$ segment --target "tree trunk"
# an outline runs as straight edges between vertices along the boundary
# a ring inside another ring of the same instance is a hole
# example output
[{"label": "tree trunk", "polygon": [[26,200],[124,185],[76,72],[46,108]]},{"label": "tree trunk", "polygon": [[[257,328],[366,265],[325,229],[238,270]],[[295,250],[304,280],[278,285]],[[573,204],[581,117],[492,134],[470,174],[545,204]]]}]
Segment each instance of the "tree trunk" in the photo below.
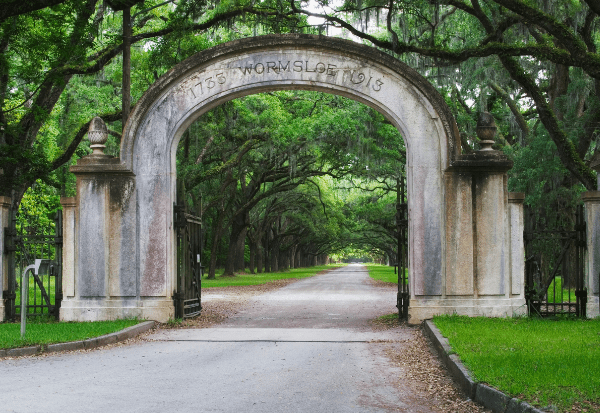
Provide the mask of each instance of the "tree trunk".
[{"label": "tree trunk", "polygon": [[231,235],[229,241],[229,245],[226,263],[225,264],[225,270],[222,276],[234,276],[238,261],[239,245],[240,238],[243,234],[242,245],[245,240],[245,234],[246,226],[244,218],[239,216],[234,216],[231,225]]},{"label": "tree trunk", "polygon": [[256,242],[249,238],[249,250],[250,254],[249,259],[249,273],[254,275],[255,271],[256,251]]},{"label": "tree trunk", "polygon": [[225,211],[218,211],[216,223],[214,228],[213,233],[209,266],[209,271],[206,279],[215,279],[216,268],[218,248],[219,247],[222,231],[222,226],[225,214]]},{"label": "tree trunk", "polygon": [[270,236],[270,230],[268,230],[265,235],[264,252],[264,263],[265,267],[264,272],[267,273],[271,272],[271,252],[269,248],[270,244],[269,240]]},{"label": "tree trunk", "polygon": [[245,243],[247,231],[247,227],[243,227],[245,228],[239,233],[236,245],[235,262],[234,271],[241,272],[245,271]]},{"label": "tree trunk", "polygon": [[261,240],[259,239],[256,244],[256,253],[257,257],[256,258],[257,262],[256,271],[258,273],[262,273],[263,271],[263,248]]}]

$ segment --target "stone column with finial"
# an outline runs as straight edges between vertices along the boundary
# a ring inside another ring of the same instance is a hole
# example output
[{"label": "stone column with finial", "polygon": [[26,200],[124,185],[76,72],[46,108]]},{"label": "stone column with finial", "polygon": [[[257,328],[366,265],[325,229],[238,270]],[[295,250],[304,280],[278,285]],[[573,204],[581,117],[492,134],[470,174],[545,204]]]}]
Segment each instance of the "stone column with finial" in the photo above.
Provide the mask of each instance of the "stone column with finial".
[{"label": "stone column with finial", "polygon": [[464,313],[472,315],[511,315],[524,312],[524,273],[523,269],[524,253],[522,234],[523,228],[523,194],[509,194],[507,188],[507,172],[512,166],[512,162],[502,152],[493,149],[496,126],[493,116],[485,112],[480,115],[477,126],[477,134],[481,148],[473,153],[458,156],[445,172],[447,221],[446,230],[446,274],[444,292],[447,297],[456,300],[456,306],[465,305]]},{"label": "stone column with finial", "polygon": [[64,212],[63,273],[63,300],[60,317],[67,321],[78,321],[112,319],[140,315],[142,306],[137,287],[135,259],[137,244],[135,225],[136,221],[135,178],[132,172],[122,165],[119,159],[103,153],[108,136],[106,125],[101,118],[95,117],[90,123],[88,134],[92,153],[78,160],[76,165],[70,168],[77,178],[76,197],[63,199]]}]

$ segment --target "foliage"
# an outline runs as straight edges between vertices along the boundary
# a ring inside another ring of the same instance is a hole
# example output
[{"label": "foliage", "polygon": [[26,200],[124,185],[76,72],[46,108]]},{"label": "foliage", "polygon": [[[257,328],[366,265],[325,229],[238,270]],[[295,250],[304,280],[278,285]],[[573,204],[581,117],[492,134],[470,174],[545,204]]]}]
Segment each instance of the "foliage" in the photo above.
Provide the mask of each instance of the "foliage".
[{"label": "foliage", "polygon": [[[276,265],[300,251],[305,255],[317,256],[338,252],[348,248],[364,249],[369,242],[365,237],[380,241],[382,230],[389,242],[377,250],[379,254],[393,253],[394,226],[389,224],[395,213],[395,203],[396,178],[404,168],[405,153],[401,136],[380,114],[354,101],[337,96],[313,92],[288,91],[253,95],[229,102],[203,115],[184,134],[178,150],[178,170],[188,194],[188,207],[204,215],[211,234],[206,238],[212,245],[209,274],[213,275],[220,245],[215,249],[220,228],[229,228],[229,248],[225,261],[227,275],[243,268],[243,264],[237,265],[236,255],[242,257],[240,238],[248,236],[250,261],[269,244],[270,261]],[[377,204],[387,212],[383,215],[367,205],[361,215],[358,204]],[[366,201],[360,200],[357,194],[366,188],[372,192]],[[373,227],[373,234],[365,235],[363,228]],[[203,195],[200,209],[198,194]]]},{"label": "foliage", "polygon": [[[161,0],[138,1],[132,9],[132,102],[173,65],[197,52],[228,40],[271,33],[317,33],[351,38],[381,49],[414,67],[437,88],[453,112],[460,130],[463,153],[478,149],[475,125],[479,112],[490,111],[498,123],[497,149],[504,149],[516,163],[508,184],[511,191],[527,191],[526,203],[538,211],[548,229],[558,227],[569,218],[582,190],[596,189],[596,175],[588,166],[596,153],[600,118],[599,9],[594,1],[557,2],[513,0],[469,1],[454,0],[405,2],[372,0],[317,3],[232,0],[217,2],[201,1],[165,3]],[[289,255],[300,249],[308,256],[359,250],[394,260],[394,182],[400,179],[405,154],[397,132],[380,114],[346,99],[307,92],[282,91],[229,102],[202,117],[184,136],[178,159],[179,173],[184,176],[192,207],[201,209],[208,229],[206,239],[216,251],[205,250],[204,259],[231,263],[233,254],[278,265],[278,254]],[[122,66],[122,11],[113,11],[100,0],[21,2],[9,0],[0,12],[0,195],[11,196],[15,208],[33,183],[45,194],[42,184],[54,187],[60,196],[74,195],[74,180],[67,167],[90,150],[82,140],[91,116],[102,115],[111,130],[107,153],[118,156],[121,130]],[[261,258],[259,250],[269,241],[273,255]],[[337,185],[325,180],[325,175],[344,179]],[[242,237],[248,237],[247,247],[237,245]]]},{"label": "foliage", "polygon": [[533,405],[544,407],[555,404],[561,412],[569,411],[577,403],[582,409],[589,408],[596,409],[600,404],[600,336],[600,319],[588,320],[563,319],[559,321],[523,318],[504,319],[496,318],[472,318],[464,316],[436,316],[434,322],[477,381],[484,382],[514,397],[521,398]]}]

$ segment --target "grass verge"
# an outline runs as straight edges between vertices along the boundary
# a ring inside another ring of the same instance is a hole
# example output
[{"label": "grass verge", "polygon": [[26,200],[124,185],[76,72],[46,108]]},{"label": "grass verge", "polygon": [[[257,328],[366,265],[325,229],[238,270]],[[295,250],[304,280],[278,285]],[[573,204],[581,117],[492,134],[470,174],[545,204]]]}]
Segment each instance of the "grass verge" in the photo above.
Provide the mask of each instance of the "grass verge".
[{"label": "grass verge", "polygon": [[202,280],[202,288],[236,286],[259,285],[283,279],[288,279],[292,278],[297,279],[310,277],[324,271],[344,266],[347,264],[331,264],[329,265],[318,266],[306,268],[298,268],[283,272],[271,273],[249,274],[237,274],[233,277],[222,277],[218,274],[215,280],[209,280],[204,277]]},{"label": "grass verge", "polygon": [[[398,275],[395,271],[394,267],[385,265],[375,264],[365,264],[368,270],[370,277],[376,280],[392,283],[398,284]],[[408,275],[405,273],[405,277]]]},{"label": "grass verge", "polygon": [[436,316],[433,321],[477,381],[486,383],[512,396],[542,407],[555,406],[558,412],[577,411],[600,412],[600,319],[589,320],[567,319],[556,320],[525,318],[502,319],[498,318],[472,318],[460,316]]},{"label": "grass verge", "polygon": [[90,322],[48,322],[48,320],[27,322],[25,337],[22,339],[20,335],[20,323],[4,323],[0,324],[0,348],[5,349],[38,345],[45,345],[66,342],[83,340],[100,336],[116,332],[139,323],[140,321],[136,319],[127,319],[123,320]]}]

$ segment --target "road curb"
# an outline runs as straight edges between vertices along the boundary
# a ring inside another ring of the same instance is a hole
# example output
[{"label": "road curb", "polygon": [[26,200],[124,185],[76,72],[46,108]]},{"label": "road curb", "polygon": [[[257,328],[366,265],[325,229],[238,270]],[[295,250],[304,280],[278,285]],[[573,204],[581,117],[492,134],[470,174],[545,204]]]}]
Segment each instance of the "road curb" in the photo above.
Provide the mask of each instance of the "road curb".
[{"label": "road curb", "polygon": [[0,349],[0,358],[13,357],[29,356],[47,353],[80,350],[87,350],[126,340],[134,337],[151,329],[156,325],[155,321],[145,321],[117,332],[98,337],[92,338],[85,340],[45,345],[40,345],[28,347],[9,349]]},{"label": "road curb", "polygon": [[446,337],[443,336],[431,320],[425,320],[423,324],[423,329],[425,334],[431,341],[434,348],[442,361],[461,389],[468,397],[487,408],[492,410],[493,413],[546,413],[534,407],[523,401],[510,397],[503,393],[493,388],[481,383],[474,381],[469,371],[462,363],[460,359],[456,354],[452,354],[451,348]]}]

